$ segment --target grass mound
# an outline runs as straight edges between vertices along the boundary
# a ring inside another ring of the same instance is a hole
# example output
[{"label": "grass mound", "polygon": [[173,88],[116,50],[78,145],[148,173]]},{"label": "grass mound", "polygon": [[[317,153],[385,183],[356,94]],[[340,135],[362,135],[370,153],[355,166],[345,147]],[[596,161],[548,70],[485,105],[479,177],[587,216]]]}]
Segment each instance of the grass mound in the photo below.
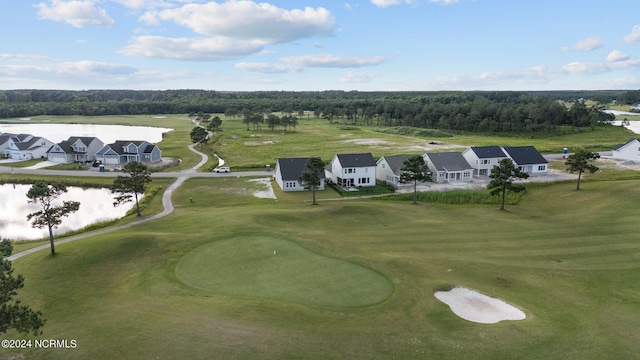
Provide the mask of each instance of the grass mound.
[{"label": "grass mound", "polygon": [[318,306],[356,307],[376,304],[386,299],[392,293],[392,287],[385,277],[369,269],[344,261],[326,257],[310,251],[292,242],[268,237],[255,236],[223,240],[201,246],[186,254],[176,266],[176,275],[183,283],[202,290],[240,295],[278,298]]}]

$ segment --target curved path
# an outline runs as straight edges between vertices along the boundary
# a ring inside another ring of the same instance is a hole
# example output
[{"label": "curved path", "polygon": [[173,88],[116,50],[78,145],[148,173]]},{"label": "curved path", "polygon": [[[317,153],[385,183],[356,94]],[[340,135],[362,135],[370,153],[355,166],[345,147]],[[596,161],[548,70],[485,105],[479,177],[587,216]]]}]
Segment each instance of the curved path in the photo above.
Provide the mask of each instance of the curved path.
[{"label": "curved path", "polygon": [[[174,190],[178,188],[184,181],[192,177],[208,177],[214,174],[204,173],[198,173],[197,169],[203,166],[208,160],[208,156],[194,148],[194,145],[190,145],[189,149],[201,156],[201,160],[198,164],[191,168],[180,172],[166,173],[153,173],[152,176],[159,177],[175,177],[176,179],[165,191],[162,197],[163,211],[150,217],[131,222],[127,224],[109,227],[76,235],[65,238],[55,242],[58,245],[85,238],[124,229],[163,217],[173,212],[174,208],[171,198]],[[83,176],[109,176],[114,177],[121,173],[113,172],[90,172],[66,171],[44,170],[16,169],[11,169],[0,167],[0,172],[5,172],[14,171],[17,173],[36,173],[52,175]],[[51,248],[49,244],[45,244],[14,254],[7,259],[12,261],[35,252]],[[244,173],[242,175],[252,175],[254,172]],[[260,175],[265,173],[255,172]]]}]

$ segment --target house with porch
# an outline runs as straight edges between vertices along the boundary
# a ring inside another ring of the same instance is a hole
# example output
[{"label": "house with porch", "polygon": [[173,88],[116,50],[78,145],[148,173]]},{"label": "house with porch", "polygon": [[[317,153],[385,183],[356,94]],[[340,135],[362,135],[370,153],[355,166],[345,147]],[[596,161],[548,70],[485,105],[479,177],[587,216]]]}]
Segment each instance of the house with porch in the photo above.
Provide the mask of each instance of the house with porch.
[{"label": "house with porch", "polygon": [[376,179],[379,181],[384,182],[397,188],[400,184],[401,169],[404,165],[404,162],[412,156],[409,155],[394,155],[390,156],[386,156],[382,157],[376,161]]},{"label": "house with porch", "polygon": [[502,148],[506,154],[522,172],[534,175],[543,175],[547,173],[548,167],[548,162],[538,151],[534,146],[504,146]]},{"label": "house with porch", "polygon": [[124,140],[119,140],[113,143],[104,145],[95,155],[95,160],[107,165],[112,165],[125,164],[131,162],[142,162],[151,163],[158,162],[162,160],[161,150],[155,145],[146,141]]},{"label": "house with porch", "polygon": [[54,144],[53,142],[42,137],[33,136],[28,134],[22,134],[9,138],[9,146],[7,150],[5,150],[5,154],[12,159],[17,160],[26,160],[46,158],[46,153]]},{"label": "house with porch", "polygon": [[422,155],[432,173],[432,181],[439,183],[450,182],[470,182],[473,176],[474,170],[464,157],[461,152],[443,152],[437,153],[427,152]]},{"label": "house with porch", "polygon": [[96,153],[104,146],[104,143],[95,137],[70,137],[66,140],[64,140],[57,144],[54,144],[47,152],[47,159],[52,162],[61,163],[84,162],[94,161]]},{"label": "house with porch", "polygon": [[335,184],[344,188],[363,187],[374,187],[376,184],[376,162],[371,153],[358,153],[354,154],[339,154],[335,155],[331,162],[325,168],[326,178],[330,179]]},{"label": "house with porch", "polygon": [[463,157],[467,160],[468,164],[474,169],[474,175],[479,176],[489,176],[494,165],[498,165],[499,161],[507,157],[501,147],[496,145],[497,146],[473,146],[468,148],[462,152]]},{"label": "house with porch", "polygon": [[[276,182],[284,192],[300,191],[304,191],[306,187],[298,181],[301,174],[307,170],[308,170],[307,165],[309,158],[277,158],[274,177]],[[325,172],[321,171],[319,175],[320,179],[320,185],[317,190],[325,190]]]}]

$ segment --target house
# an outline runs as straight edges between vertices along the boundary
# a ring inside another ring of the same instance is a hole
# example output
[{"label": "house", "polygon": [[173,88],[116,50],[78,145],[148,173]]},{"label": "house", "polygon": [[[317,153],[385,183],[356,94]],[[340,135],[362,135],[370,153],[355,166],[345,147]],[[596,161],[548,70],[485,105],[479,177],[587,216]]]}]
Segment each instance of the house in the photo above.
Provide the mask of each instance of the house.
[{"label": "house", "polygon": [[155,144],[145,141],[119,140],[111,144],[104,145],[95,155],[95,160],[107,165],[110,164],[114,165],[132,162],[145,162],[149,163],[158,162],[162,160],[161,151]]},{"label": "house", "polygon": [[[275,175],[275,180],[282,190],[286,192],[295,191],[305,191],[304,185],[299,182],[298,180],[300,176],[304,171],[308,170],[307,165],[309,158],[280,158],[276,160]],[[325,175],[324,171],[320,171],[320,185],[317,190],[324,190],[325,186]]]},{"label": "house", "polygon": [[32,135],[24,134],[2,133],[0,136],[0,151],[4,157],[9,157],[11,153],[10,152],[10,148],[12,143],[21,142],[33,136]]},{"label": "house", "polygon": [[422,155],[433,175],[432,181],[439,183],[459,181],[466,182],[471,182],[474,170],[460,152],[451,152],[431,153],[427,152]]},{"label": "house", "polygon": [[64,140],[57,144],[54,144],[47,152],[47,160],[58,163],[86,162],[95,160],[95,155],[105,144],[96,137],[70,137],[66,140]]},{"label": "house", "polygon": [[335,155],[331,162],[325,167],[326,177],[331,180],[334,184],[345,188],[358,187],[372,187],[376,185],[376,162],[371,153],[359,153],[355,154],[339,154]]},{"label": "house", "polygon": [[489,176],[493,167],[498,164],[499,161],[507,157],[501,147],[497,146],[479,146],[475,147],[470,147],[461,153],[471,167],[475,169],[474,174],[478,176]]},{"label": "house", "polygon": [[395,155],[382,157],[376,162],[376,179],[379,181],[384,182],[393,186],[397,188],[400,183],[401,169],[403,166],[405,161],[412,157],[409,155]]},{"label": "house", "polygon": [[9,148],[5,150],[5,154],[12,159],[17,160],[26,160],[46,158],[46,153],[49,148],[55,144],[51,141],[41,137],[37,137],[26,134],[21,134],[10,138],[9,141]]},{"label": "house", "polygon": [[546,174],[548,169],[548,161],[532,146],[518,146],[514,147],[506,146],[503,149],[505,153],[521,171],[530,174]]},{"label": "house", "polygon": [[640,138],[634,138],[623,144],[622,144],[613,149],[612,154],[612,158],[617,159],[638,162],[640,162]]}]

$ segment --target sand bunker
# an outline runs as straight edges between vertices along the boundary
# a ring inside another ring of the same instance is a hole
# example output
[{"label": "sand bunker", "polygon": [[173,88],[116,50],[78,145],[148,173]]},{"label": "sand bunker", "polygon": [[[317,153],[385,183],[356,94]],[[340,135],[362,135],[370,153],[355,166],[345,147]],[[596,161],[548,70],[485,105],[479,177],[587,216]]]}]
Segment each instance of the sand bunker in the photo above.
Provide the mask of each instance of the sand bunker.
[{"label": "sand bunker", "polygon": [[447,304],[456,315],[466,320],[478,323],[487,324],[491,324],[506,320],[522,320],[526,318],[526,314],[519,309],[501,300],[490,297],[469,289],[460,287],[456,287],[448,291],[439,291],[434,294],[437,299]]}]

